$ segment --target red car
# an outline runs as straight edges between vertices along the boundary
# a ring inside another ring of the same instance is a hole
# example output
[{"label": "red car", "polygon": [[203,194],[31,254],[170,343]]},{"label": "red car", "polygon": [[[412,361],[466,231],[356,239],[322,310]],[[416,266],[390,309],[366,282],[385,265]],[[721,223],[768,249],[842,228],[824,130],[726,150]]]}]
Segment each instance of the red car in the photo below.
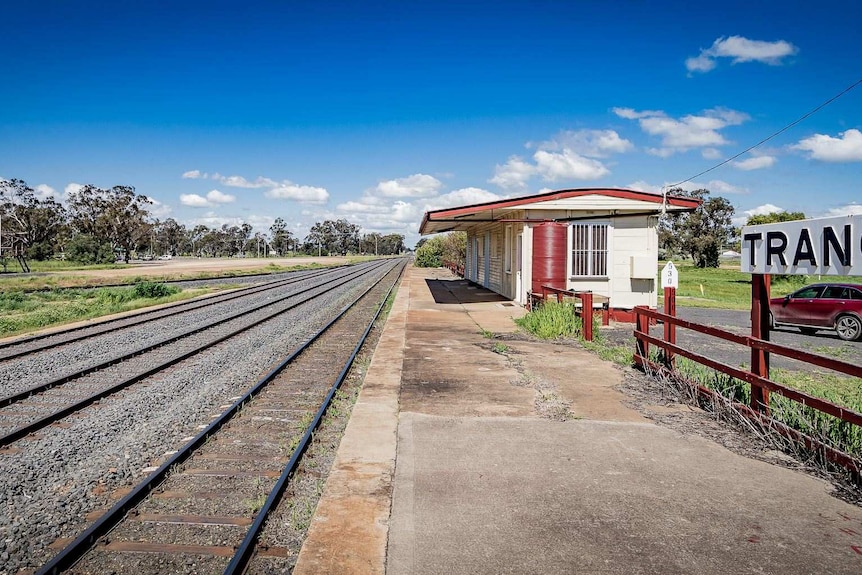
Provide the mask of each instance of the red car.
[{"label": "red car", "polygon": [[840,339],[853,342],[862,338],[862,286],[853,284],[831,283],[806,286],[785,297],[770,299],[770,323],[772,327],[784,325],[798,327],[803,333],[812,334],[821,329],[835,330]]}]

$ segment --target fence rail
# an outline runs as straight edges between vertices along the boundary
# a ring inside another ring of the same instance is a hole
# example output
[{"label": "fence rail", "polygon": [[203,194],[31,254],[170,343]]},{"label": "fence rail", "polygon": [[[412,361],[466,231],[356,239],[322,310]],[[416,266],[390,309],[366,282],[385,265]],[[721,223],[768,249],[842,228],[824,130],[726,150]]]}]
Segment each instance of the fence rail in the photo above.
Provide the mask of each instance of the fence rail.
[{"label": "fence rail", "polygon": [[[788,399],[862,428],[862,414],[853,410],[788,387],[769,379],[767,368],[766,375],[728,365],[677,345],[675,339],[675,330],[666,328],[670,326],[687,329],[740,345],[768,354],[774,354],[806,362],[848,375],[862,378],[862,367],[835,359],[776,344],[756,337],[740,335],[714,327],[695,323],[641,306],[634,308],[636,316],[636,327],[634,333],[636,344],[633,360],[636,365],[679,375],[675,368],[675,356],[681,356],[747,383],[751,386],[752,406],[740,406],[743,413],[761,420],[769,416],[769,393],[776,393]],[[827,458],[858,473],[862,470],[862,464],[852,457],[786,426],[770,420],[778,426],[786,428],[782,433],[796,436],[810,447],[814,445],[823,448]],[[664,339],[649,334],[649,325],[656,321],[665,322]],[[649,345],[654,345],[662,349],[664,358],[662,363],[651,360],[649,354]],[[699,393],[716,393],[700,385]],[[762,389],[762,394],[754,393]]]}]

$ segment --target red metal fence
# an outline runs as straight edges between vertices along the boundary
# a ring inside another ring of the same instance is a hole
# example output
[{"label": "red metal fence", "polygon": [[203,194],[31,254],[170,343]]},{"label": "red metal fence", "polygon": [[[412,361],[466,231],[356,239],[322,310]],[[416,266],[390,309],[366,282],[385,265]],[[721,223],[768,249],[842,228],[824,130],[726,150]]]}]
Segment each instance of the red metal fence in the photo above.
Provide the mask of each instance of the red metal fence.
[{"label": "red metal fence", "polygon": [[[862,426],[862,414],[830,402],[788,387],[769,379],[769,354],[774,354],[806,362],[849,375],[862,378],[862,367],[835,359],[776,344],[758,337],[741,335],[710,326],[702,325],[644,307],[635,307],[636,325],[634,335],[636,339],[636,348],[633,360],[639,366],[676,375],[674,356],[682,356],[751,385],[751,406],[738,406],[743,413],[768,424],[784,435],[802,442],[810,448],[822,450],[828,459],[845,467],[856,473],[862,472],[862,464],[852,457],[800,432],[769,418],[769,393],[775,393],[856,426]],[[748,347],[753,360],[751,371],[731,366],[683,348],[676,344],[676,327],[694,331]],[[658,321],[664,322],[664,340],[649,334],[649,325]],[[664,351],[662,364],[649,358],[650,345],[655,345]],[[714,391],[699,385],[697,391],[703,395],[715,395]]]}]

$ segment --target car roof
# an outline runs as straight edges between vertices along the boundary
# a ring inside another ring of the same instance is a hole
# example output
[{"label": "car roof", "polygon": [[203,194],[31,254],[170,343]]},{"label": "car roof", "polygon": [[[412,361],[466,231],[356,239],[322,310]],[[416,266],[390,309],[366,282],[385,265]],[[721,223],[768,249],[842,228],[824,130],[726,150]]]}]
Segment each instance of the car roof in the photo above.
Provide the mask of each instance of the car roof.
[{"label": "car roof", "polygon": [[860,289],[862,289],[862,285],[849,283],[837,282],[820,282],[818,283],[810,284],[798,289],[802,289],[810,287],[832,286],[841,287],[850,287]]}]

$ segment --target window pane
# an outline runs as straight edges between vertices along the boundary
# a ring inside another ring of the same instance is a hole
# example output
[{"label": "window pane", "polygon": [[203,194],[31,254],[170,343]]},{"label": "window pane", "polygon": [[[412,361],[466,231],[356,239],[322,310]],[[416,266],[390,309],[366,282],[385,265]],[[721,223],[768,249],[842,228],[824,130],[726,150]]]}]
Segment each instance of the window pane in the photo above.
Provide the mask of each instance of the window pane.
[{"label": "window pane", "polygon": [[823,288],[822,286],[814,286],[810,287],[804,288],[794,293],[792,297],[799,298],[815,298],[819,295]]}]

